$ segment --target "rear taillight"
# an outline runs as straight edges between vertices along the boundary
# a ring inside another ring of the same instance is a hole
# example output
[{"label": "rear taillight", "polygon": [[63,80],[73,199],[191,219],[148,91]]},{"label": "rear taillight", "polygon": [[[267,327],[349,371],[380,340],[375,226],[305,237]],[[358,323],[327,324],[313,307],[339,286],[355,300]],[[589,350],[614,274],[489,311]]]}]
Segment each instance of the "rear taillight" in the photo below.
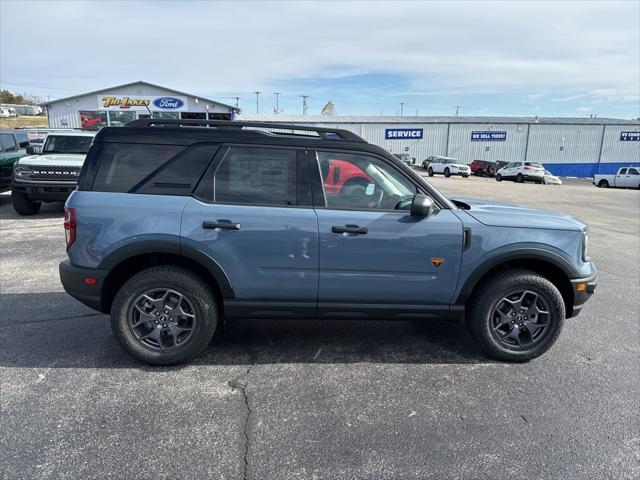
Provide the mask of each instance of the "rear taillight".
[{"label": "rear taillight", "polygon": [[524,170],[533,170],[533,168],[528,166],[526,166],[525,165]]},{"label": "rear taillight", "polygon": [[69,249],[75,241],[76,239],[77,216],[77,212],[75,208],[65,207],[64,210],[65,215],[64,220],[64,225],[66,241],[66,248]]}]

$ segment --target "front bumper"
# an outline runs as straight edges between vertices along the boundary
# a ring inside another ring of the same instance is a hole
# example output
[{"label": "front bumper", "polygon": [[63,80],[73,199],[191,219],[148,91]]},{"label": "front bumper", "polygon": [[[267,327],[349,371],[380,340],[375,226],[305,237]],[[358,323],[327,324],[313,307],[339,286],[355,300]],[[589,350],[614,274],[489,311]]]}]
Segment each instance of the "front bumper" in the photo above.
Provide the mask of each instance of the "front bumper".
[{"label": "front bumper", "polygon": [[60,201],[64,202],[77,187],[77,182],[30,182],[18,181],[14,179],[11,186],[12,191],[23,192],[32,200],[45,201]]},{"label": "front bumper", "polygon": [[574,299],[571,312],[567,312],[567,318],[573,317],[579,314],[583,307],[589,299],[595,292],[598,281],[597,273],[595,273],[588,277],[577,279],[572,279],[571,282],[573,290]]},{"label": "front bumper", "polygon": [[[72,266],[68,259],[59,264],[59,270],[61,282],[66,292],[73,297],[82,303],[93,309],[103,313],[107,313],[103,307],[102,302],[102,289],[108,270],[92,269]],[[95,283],[91,284],[92,281],[87,282],[87,278],[95,279]]]}]

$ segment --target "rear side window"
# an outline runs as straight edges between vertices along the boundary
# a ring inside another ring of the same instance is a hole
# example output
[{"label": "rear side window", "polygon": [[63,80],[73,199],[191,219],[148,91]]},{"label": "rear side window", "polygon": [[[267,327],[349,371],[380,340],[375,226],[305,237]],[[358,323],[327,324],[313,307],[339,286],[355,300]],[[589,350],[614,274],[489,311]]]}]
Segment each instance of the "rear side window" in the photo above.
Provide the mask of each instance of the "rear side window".
[{"label": "rear side window", "polygon": [[111,143],[106,145],[94,182],[93,190],[108,192],[128,192],[145,180],[149,175],[156,171],[185,149],[185,146],[137,144],[127,144]]},{"label": "rear side window", "polygon": [[295,150],[242,147],[231,147],[216,170],[214,178],[214,202],[247,204],[284,206],[297,204],[297,181],[296,160],[297,154]]},{"label": "rear side window", "polygon": [[12,151],[17,151],[17,145],[14,138],[13,134],[0,134],[0,142],[1,150],[5,152]]}]

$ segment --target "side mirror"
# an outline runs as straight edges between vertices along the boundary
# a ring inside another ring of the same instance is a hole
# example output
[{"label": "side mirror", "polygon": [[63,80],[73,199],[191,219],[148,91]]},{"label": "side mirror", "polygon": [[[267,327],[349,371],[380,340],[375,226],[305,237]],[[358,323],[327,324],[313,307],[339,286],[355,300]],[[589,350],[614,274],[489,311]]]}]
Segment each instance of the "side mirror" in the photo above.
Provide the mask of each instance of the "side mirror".
[{"label": "side mirror", "polygon": [[27,146],[26,149],[26,154],[29,155],[34,155],[35,153],[34,147],[30,146]]},{"label": "side mirror", "polygon": [[413,198],[410,211],[410,215],[418,217],[425,217],[431,214],[435,209],[435,204],[431,198],[422,194],[416,194]]}]

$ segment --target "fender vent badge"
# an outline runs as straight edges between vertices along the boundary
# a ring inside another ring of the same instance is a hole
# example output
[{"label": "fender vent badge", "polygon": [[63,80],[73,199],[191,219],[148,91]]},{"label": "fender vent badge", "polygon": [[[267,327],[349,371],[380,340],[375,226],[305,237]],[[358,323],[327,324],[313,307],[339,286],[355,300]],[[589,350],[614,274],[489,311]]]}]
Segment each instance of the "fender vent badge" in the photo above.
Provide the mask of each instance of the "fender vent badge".
[{"label": "fender vent badge", "polygon": [[445,261],[445,259],[443,258],[431,258],[431,262],[436,269],[439,269],[441,266]]}]

